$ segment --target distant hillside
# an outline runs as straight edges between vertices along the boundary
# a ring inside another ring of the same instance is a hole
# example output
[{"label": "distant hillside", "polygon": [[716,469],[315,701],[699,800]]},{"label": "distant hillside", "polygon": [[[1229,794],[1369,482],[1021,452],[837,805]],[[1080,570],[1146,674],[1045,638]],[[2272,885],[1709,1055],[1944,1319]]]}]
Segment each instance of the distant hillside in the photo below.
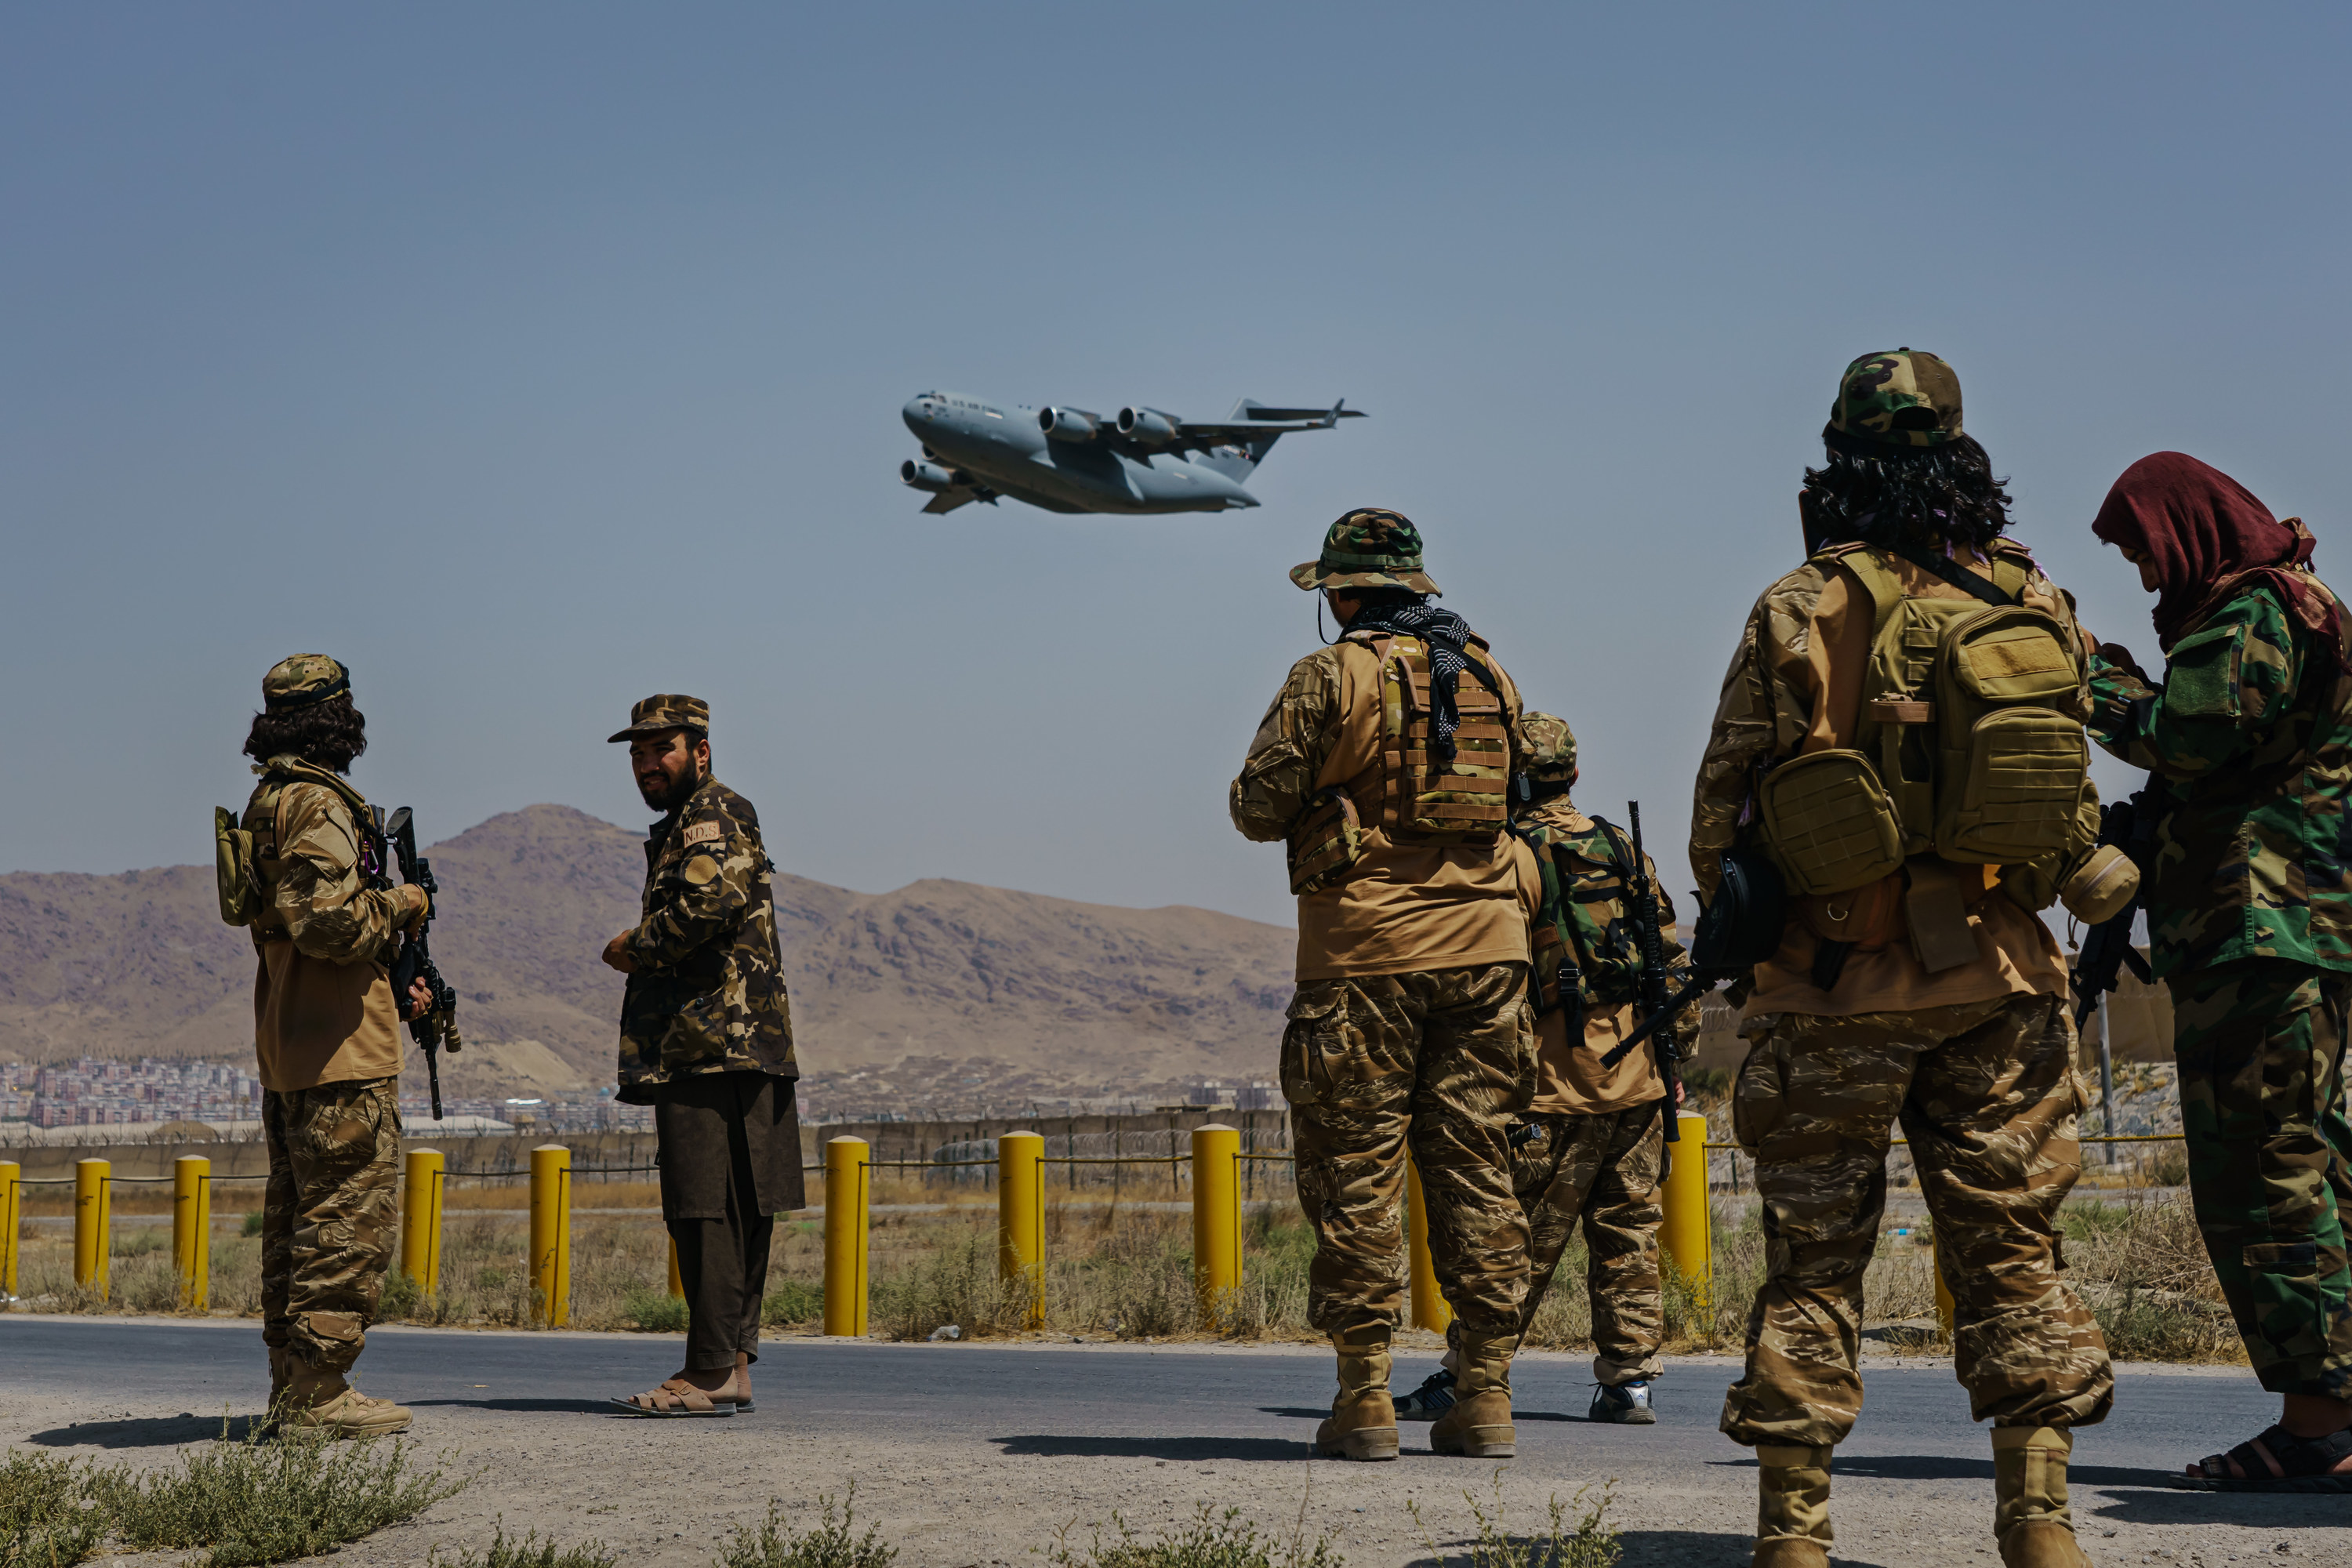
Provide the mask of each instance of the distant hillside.
[{"label": "distant hillside", "polygon": [[[1092,905],[935,879],[869,896],[779,873],[775,898],[803,1060],[828,1076],[920,1058],[994,1059],[1037,1081],[1169,1080],[1192,1074],[1267,1076],[1291,989],[1292,933],[1285,929],[1184,906],[1145,910]],[[635,920],[644,866],[641,837],[564,806],[539,805],[497,816],[430,851],[444,892],[436,957],[459,993],[472,1077],[555,1089],[610,1080],[622,978],[598,962],[604,942]],[[0,1055],[37,1061],[101,1052],[215,1056],[250,1048],[250,939],[217,921],[210,868],[179,867],[108,876],[18,873],[0,876]]]}]

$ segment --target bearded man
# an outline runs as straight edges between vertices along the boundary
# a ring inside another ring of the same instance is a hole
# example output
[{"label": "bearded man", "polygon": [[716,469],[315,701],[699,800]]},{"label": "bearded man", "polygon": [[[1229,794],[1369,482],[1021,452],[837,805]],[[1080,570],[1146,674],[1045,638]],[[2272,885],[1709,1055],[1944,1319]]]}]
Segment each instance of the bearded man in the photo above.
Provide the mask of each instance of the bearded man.
[{"label": "bearded man", "polygon": [[659,694],[635,704],[629,725],[608,739],[628,744],[634,778],[648,808],[664,814],[648,830],[641,921],[608,942],[603,961],[629,976],[622,1009],[618,1100],[655,1107],[664,1220],[673,1240],[689,1316],[685,1367],[655,1388],[613,1403],[646,1416],[730,1416],[752,1410],[750,1366],[756,1359],[774,1215],[805,1206],[794,1088],[798,1073],[774,921],[769,861],[752,805],[712,776],[709,705],[688,695]]}]

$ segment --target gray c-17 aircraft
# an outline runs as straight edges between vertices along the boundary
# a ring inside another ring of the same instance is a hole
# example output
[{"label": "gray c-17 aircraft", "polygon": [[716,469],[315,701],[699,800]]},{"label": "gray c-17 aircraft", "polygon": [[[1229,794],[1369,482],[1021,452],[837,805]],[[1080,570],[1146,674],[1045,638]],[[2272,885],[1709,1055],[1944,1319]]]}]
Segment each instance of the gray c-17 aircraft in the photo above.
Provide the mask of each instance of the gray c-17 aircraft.
[{"label": "gray c-17 aircraft", "polygon": [[943,514],[975,500],[994,503],[1003,495],[1057,512],[1139,514],[1252,508],[1259,504],[1242,485],[1284,433],[1334,427],[1340,418],[1365,416],[1339,401],[1328,409],[1269,407],[1244,398],[1224,423],[1196,423],[1151,408],[1126,406],[1112,419],[1069,406],[1000,406],[961,395],[935,391],[919,394],[902,408],[903,420],[922,443],[922,457],[901,464],[902,481],[932,496],[923,512]]}]

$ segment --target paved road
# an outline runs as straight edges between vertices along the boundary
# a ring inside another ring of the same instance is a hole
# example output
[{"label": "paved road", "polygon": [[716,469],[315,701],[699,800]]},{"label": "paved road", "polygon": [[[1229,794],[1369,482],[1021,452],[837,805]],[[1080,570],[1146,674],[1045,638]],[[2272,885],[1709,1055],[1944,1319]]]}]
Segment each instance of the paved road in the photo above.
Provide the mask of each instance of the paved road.
[{"label": "paved road", "polygon": [[[1179,1492],[1259,1502],[1257,1517],[1286,1521],[1297,1507],[1307,1440],[1329,1395],[1328,1353],[1294,1347],[904,1345],[798,1340],[773,1343],[760,1365],[761,1412],[730,1422],[649,1423],[608,1418],[604,1396],[646,1386],[669,1371],[676,1347],[633,1335],[466,1332],[390,1328],[371,1333],[363,1385],[417,1409],[420,1435],[436,1442],[454,1433],[470,1456],[506,1444],[543,1454],[549,1442],[584,1444],[589,1475],[657,1435],[664,1448],[716,1434],[793,1446],[790,1468],[831,1457],[908,1537],[910,1563],[984,1558],[970,1542],[995,1529],[1016,1562],[1018,1525],[1045,1510],[1137,1510],[1163,1489],[1171,1518],[1190,1512]],[[2352,1512],[2340,1499],[2221,1499],[2164,1489],[2192,1433],[2208,1447],[2252,1434],[2273,1409],[2244,1372],[2128,1370],[2113,1418],[2080,1436],[2074,1471],[2078,1515],[2103,1563],[2138,1559],[2144,1550],[2202,1550],[2206,1563],[2277,1553],[2352,1563]],[[220,1411],[252,1409],[261,1388],[257,1337],[252,1323],[5,1316],[0,1324],[0,1440],[88,1449],[156,1450],[217,1433]],[[1559,1489],[1610,1475],[1623,1479],[1629,1563],[1741,1563],[1753,1483],[1749,1459],[1713,1430],[1727,1364],[1677,1364],[1662,1388],[1660,1426],[1637,1430],[1584,1424],[1590,1378],[1582,1357],[1528,1356],[1517,1375],[1521,1445],[1512,1480]],[[1841,1543],[1857,1563],[1981,1563],[1990,1503],[1990,1449],[1947,1365],[1886,1363],[1868,1370],[1869,1407],[1837,1462]],[[1315,1467],[1316,1517],[1337,1521],[1354,1564],[1419,1556],[1402,1520],[1355,1520],[1412,1491],[1453,1504],[1490,1468],[1412,1455],[1398,1467]],[[935,1551],[923,1548],[941,1486],[972,1500]],[[1057,1501],[1032,1502],[1039,1460],[1053,1461]],[[1400,1389],[1423,1374],[1419,1358],[1400,1358]],[[94,1375],[109,1392],[87,1401]]]}]

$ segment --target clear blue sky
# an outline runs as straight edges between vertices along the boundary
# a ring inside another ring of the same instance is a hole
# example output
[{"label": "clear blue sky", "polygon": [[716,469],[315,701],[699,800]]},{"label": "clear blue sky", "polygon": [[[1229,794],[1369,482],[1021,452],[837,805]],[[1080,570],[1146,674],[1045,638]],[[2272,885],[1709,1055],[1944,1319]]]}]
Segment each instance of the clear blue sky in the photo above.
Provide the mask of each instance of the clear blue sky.
[{"label": "clear blue sky", "polygon": [[[440,837],[532,801],[643,821],[611,731],[645,692],[685,689],[714,702],[719,773],[758,802],[786,868],[866,890],[934,874],[1129,905],[1190,902],[1287,921],[1279,852],[1233,834],[1223,795],[1267,697],[1316,634],[1312,603],[1282,577],[1347,506],[1395,506],[1423,525],[1433,574],[1542,707],[1568,715],[1585,744],[1584,804],[1614,814],[1637,793],[1676,890],[1691,779],[1725,661],[1753,595],[1799,555],[1793,492],[1846,360],[1903,343],[1948,357],[2031,543],[2101,631],[2153,653],[2144,595],[2086,525],[2113,476],[2150,449],[2189,449],[2315,526],[2322,571],[2352,586],[2345,518],[2347,15],[2341,6],[620,6],[16,5],[1,49],[0,639],[18,722],[0,763],[0,868],[105,871],[205,858],[210,806],[245,798],[239,742],[272,660],[320,649],[350,663],[373,741],[355,779]],[[1222,415],[1234,398],[1350,401],[1373,417],[1284,444],[1255,480],[1258,511],[1149,520],[1061,518],[1011,503],[927,518],[898,481],[903,400],[933,384],[1011,400]]]}]

